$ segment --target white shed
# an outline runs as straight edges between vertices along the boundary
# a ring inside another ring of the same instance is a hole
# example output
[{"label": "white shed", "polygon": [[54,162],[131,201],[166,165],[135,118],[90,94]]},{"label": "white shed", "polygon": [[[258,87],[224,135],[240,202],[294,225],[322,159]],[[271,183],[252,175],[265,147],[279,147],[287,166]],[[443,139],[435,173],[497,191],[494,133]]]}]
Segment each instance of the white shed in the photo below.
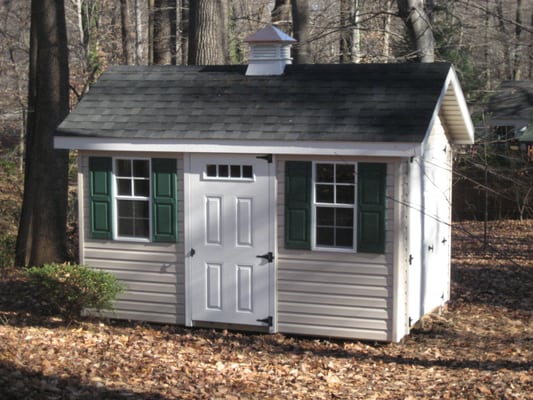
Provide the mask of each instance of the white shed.
[{"label": "white shed", "polygon": [[[473,127],[457,77],[451,64],[291,65],[285,47],[292,41],[275,28],[269,27],[248,39],[252,46],[261,45],[251,63],[268,62],[247,75],[247,66],[111,66],[56,131],[55,147],[78,150],[80,262],[113,272],[128,288],[116,303],[115,317],[189,326],[217,326],[273,332],[398,342],[416,321],[449,299],[452,145],[473,143]],[[269,43],[277,49],[269,53]]]}]

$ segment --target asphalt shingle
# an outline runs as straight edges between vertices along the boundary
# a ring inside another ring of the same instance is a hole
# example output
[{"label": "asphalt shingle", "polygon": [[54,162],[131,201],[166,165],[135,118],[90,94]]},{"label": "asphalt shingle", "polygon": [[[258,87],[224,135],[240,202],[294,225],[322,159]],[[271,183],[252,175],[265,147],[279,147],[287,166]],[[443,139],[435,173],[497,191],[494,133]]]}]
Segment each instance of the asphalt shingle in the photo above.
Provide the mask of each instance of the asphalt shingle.
[{"label": "asphalt shingle", "polygon": [[282,76],[245,76],[246,66],[111,66],[58,128],[58,136],[173,139],[296,140],[419,142],[423,139],[451,66],[446,63],[428,64],[289,65]]}]

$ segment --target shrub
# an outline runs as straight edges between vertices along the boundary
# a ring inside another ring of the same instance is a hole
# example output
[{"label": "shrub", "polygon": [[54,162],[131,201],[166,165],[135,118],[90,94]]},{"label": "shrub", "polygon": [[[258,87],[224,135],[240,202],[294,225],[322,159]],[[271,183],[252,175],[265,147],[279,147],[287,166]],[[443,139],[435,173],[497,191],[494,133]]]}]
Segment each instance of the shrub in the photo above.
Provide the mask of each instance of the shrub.
[{"label": "shrub", "polygon": [[115,276],[105,271],[95,270],[83,265],[71,264],[47,264],[41,267],[32,267],[25,270],[38,301],[50,312],[57,313],[70,320],[78,318],[84,308],[94,309],[99,312],[105,309],[113,310],[113,300],[124,290],[124,286],[117,280]]}]

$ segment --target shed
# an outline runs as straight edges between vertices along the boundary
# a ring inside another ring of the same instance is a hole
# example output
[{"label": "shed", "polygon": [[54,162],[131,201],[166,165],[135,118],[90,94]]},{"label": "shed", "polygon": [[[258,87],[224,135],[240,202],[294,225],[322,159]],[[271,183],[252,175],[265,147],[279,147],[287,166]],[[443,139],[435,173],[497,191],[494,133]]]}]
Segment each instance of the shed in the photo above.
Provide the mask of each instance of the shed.
[{"label": "shed", "polygon": [[496,133],[503,134],[507,133],[509,137],[505,139],[517,138],[525,131],[533,118],[533,80],[520,80],[518,81],[503,81],[500,85],[490,97],[487,107],[489,115],[489,123],[492,128],[496,129]]},{"label": "shed", "polygon": [[[419,64],[291,65],[285,48],[291,41],[274,27],[264,28],[258,45],[251,36],[252,54],[250,63],[271,63],[247,74],[247,66],[110,66],[56,131],[55,147],[78,150],[80,263],[115,273],[128,289],[117,301],[113,317],[194,326],[232,327],[269,332],[398,342],[423,315],[444,304],[450,297],[450,248],[452,145],[473,143],[473,126],[453,67],[448,63]],[[269,53],[268,43],[279,49]]]}]

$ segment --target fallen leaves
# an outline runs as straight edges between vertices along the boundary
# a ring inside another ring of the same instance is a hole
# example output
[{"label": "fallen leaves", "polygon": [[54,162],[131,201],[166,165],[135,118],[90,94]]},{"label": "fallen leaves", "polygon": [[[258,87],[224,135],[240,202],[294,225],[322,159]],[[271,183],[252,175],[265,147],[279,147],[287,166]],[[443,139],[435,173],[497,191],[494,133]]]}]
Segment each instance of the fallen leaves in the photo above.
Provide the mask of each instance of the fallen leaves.
[{"label": "fallen leaves", "polygon": [[[515,251],[519,264],[478,251],[470,242],[459,237],[454,250],[453,293],[449,308],[440,315],[431,315],[422,329],[414,332],[400,344],[387,344],[268,335],[119,322],[85,320],[70,327],[58,318],[37,315],[24,305],[23,293],[14,292],[23,288],[15,271],[5,275],[0,281],[0,397],[11,399],[259,399],[458,399],[529,399],[533,390],[533,334],[530,285],[533,271],[533,250],[527,255],[528,247],[521,238]],[[533,244],[533,222],[528,230],[520,230],[520,237],[526,236]],[[493,234],[503,240],[505,227],[493,227]],[[512,241],[505,246],[512,251]],[[518,230],[512,226],[513,236]]]}]

